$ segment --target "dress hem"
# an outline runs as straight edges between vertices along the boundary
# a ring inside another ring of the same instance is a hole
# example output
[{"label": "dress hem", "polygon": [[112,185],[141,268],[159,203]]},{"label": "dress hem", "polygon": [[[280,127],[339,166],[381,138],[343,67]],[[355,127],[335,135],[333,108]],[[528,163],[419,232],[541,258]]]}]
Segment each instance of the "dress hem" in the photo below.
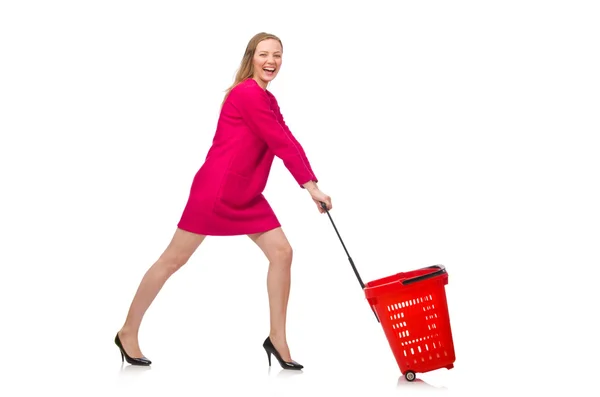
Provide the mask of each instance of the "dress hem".
[{"label": "dress hem", "polygon": [[225,237],[229,237],[247,235],[251,234],[264,233],[281,227],[281,224],[277,223],[270,226],[254,229],[249,229],[248,231],[230,232],[216,232],[204,231],[188,227],[181,222],[177,224],[177,228],[187,232],[206,236]]}]

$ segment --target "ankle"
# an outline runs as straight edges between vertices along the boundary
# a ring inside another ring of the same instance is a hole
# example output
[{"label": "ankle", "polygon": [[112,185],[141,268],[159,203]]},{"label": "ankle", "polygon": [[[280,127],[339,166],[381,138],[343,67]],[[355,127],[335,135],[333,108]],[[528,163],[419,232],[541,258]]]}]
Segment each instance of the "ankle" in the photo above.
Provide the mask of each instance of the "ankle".
[{"label": "ankle", "polygon": [[134,328],[123,326],[119,332],[118,332],[121,337],[125,337],[130,338],[132,337],[137,338],[138,332],[138,330]]},{"label": "ankle", "polygon": [[269,334],[269,338],[270,338],[272,342],[283,343],[287,343],[285,333],[271,331]]}]

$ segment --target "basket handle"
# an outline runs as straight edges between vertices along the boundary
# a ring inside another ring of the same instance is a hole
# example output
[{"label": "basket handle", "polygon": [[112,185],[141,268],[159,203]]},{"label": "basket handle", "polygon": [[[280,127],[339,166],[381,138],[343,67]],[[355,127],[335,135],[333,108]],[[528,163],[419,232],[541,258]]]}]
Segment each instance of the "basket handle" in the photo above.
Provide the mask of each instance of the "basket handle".
[{"label": "basket handle", "polygon": [[[362,289],[364,290],[365,286],[363,282],[349,253],[343,241],[327,208],[326,202],[319,202],[327,214],[342,245],[350,263],[356,277]],[[375,311],[371,305],[371,307],[373,312],[378,322],[380,321]]]},{"label": "basket handle", "polygon": [[418,276],[413,277],[405,280],[401,280],[403,285],[411,284],[417,282],[434,277],[438,276],[447,272],[443,265],[432,265],[434,266],[429,266],[422,269],[438,269],[437,271]]}]

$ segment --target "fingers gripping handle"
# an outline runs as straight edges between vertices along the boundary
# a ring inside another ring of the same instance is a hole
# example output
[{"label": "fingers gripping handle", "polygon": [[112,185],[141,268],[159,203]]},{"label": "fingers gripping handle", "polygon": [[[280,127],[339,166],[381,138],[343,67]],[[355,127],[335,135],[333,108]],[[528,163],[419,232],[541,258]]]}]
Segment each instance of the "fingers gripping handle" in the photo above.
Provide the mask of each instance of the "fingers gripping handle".
[{"label": "fingers gripping handle", "polygon": [[[365,286],[350,255],[349,254],[347,249],[342,239],[328,210],[326,203],[320,202],[322,207],[327,214],[342,245],[350,263],[356,277],[362,289],[366,287]],[[379,323],[380,321],[377,315],[372,307],[371,307],[376,318]]]}]

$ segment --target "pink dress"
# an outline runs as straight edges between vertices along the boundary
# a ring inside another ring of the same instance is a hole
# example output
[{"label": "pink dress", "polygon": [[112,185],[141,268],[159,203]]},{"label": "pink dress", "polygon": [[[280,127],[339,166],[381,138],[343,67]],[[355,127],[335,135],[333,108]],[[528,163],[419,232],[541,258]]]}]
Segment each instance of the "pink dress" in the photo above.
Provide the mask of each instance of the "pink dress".
[{"label": "pink dress", "polygon": [[245,80],[232,89],[222,107],[212,145],[208,152],[204,163],[197,172],[192,182],[188,199],[178,224],[178,228],[191,232],[206,235],[229,236],[264,232],[281,226],[271,207],[263,195],[274,157],[279,157],[301,188],[303,184],[309,181],[318,181],[302,147],[285,124],[277,102],[273,94],[259,86],[254,79],[250,78]]}]

